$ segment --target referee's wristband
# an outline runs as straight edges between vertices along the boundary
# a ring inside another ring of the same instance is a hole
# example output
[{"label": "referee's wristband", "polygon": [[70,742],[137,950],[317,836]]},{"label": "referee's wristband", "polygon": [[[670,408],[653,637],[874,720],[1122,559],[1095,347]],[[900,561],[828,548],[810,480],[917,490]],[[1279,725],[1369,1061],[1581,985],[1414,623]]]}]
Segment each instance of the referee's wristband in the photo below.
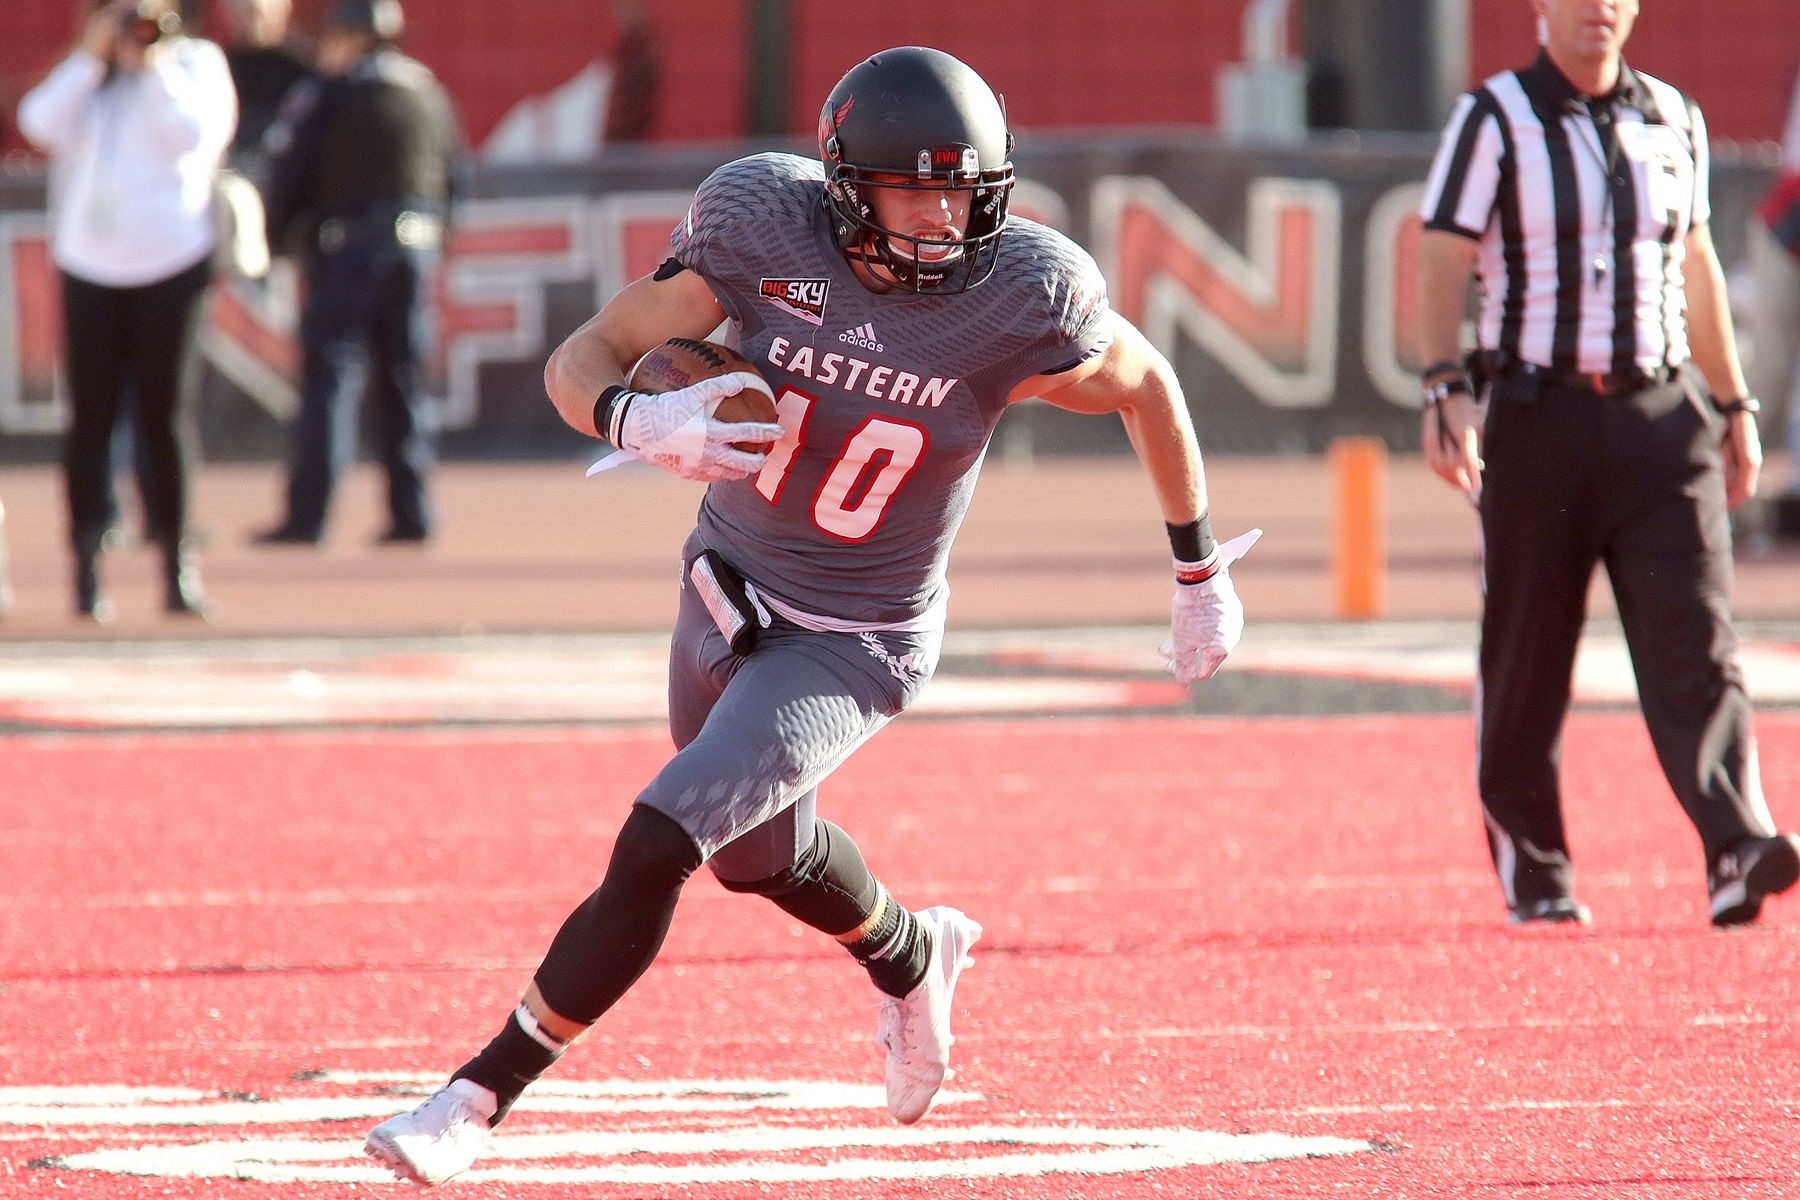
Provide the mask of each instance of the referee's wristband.
[{"label": "referee's wristband", "polygon": [[1473,389],[1467,378],[1460,373],[1456,376],[1425,385],[1423,392],[1424,403],[1428,408],[1439,405],[1454,395],[1473,395]]},{"label": "referee's wristband", "polygon": [[633,398],[638,394],[627,389],[621,385],[612,385],[603,389],[593,406],[592,417],[597,436],[618,446],[618,424],[623,418]]},{"label": "referee's wristband", "polygon": [[1757,414],[1762,410],[1759,400],[1752,395],[1746,395],[1735,400],[1720,402],[1715,399],[1713,405],[1716,412],[1727,416],[1742,413]]}]

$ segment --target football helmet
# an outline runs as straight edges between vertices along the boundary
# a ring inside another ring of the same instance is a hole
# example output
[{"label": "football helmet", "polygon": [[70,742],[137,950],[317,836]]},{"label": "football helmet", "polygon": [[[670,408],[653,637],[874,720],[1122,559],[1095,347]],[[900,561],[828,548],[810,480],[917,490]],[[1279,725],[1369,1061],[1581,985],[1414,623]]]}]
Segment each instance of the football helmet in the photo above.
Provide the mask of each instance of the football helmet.
[{"label": "football helmet", "polygon": [[[838,246],[850,257],[878,264],[903,287],[914,291],[961,292],[988,279],[998,258],[1015,174],[1010,158],[1014,140],[1007,127],[1003,102],[971,68],[947,53],[924,47],[902,47],[879,52],[850,70],[831,91],[819,116],[819,152],[826,173],[825,202]],[[929,242],[881,225],[870,200],[873,187],[968,192],[969,214],[961,239]],[[922,243],[932,246],[925,258],[917,253]]]}]

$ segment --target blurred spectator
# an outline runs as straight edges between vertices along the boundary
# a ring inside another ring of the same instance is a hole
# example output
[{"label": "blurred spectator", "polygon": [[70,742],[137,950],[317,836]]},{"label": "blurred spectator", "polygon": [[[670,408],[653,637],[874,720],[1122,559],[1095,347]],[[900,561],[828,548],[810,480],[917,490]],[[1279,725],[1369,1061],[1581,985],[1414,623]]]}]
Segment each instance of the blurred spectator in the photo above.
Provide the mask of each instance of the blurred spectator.
[{"label": "blurred spectator", "polygon": [[327,16],[316,62],[321,78],[294,89],[267,141],[274,156],[266,199],[270,246],[291,249],[306,274],[308,293],[300,328],[304,364],[300,407],[293,430],[285,513],[279,525],[254,536],[260,544],[315,544],[322,539],[335,482],[356,454],[359,403],[366,379],[378,407],[381,453],[388,480],[389,527],[379,540],[386,543],[424,543],[433,531],[428,489],[434,437],[422,375],[430,329],[427,286],[434,274],[454,192],[459,143],[450,101],[430,71],[394,47],[404,28],[398,0],[343,0]]},{"label": "blurred spectator", "polygon": [[603,143],[607,145],[646,140],[653,126],[660,100],[661,67],[660,46],[641,0],[623,0],[614,4],[614,11],[621,30],[613,52],[612,77],[606,106]]},{"label": "blurred spectator", "polygon": [[1763,200],[1749,233],[1755,300],[1749,320],[1754,337],[1754,353],[1750,363],[1753,388],[1765,407],[1764,426],[1772,446],[1788,448],[1792,456],[1784,490],[1771,498],[1771,532],[1785,538],[1800,538],[1800,78],[1797,74],[1783,134],[1781,173]]},{"label": "blurred spectator", "polygon": [[311,73],[307,60],[289,38],[290,0],[224,0],[222,10],[226,28],[224,49],[238,97],[239,121],[230,156],[235,167],[255,179],[259,174],[263,139],[275,120],[283,98],[294,85]]},{"label": "blurred spectator", "polygon": [[615,0],[613,10],[618,32],[610,57],[591,60],[575,75],[552,88],[521,99],[499,119],[481,147],[485,161],[497,163],[588,160],[608,145],[648,140],[660,109],[661,50],[641,0]]},{"label": "blurred spectator", "polygon": [[223,53],[213,43],[184,36],[175,0],[102,0],[89,12],[75,49],[19,104],[20,131],[51,157],[51,249],[61,275],[65,371],[72,414],[64,455],[78,614],[104,622],[114,611],[98,580],[98,559],[112,514],[112,437],[127,395],[135,396],[136,437],[140,440],[146,524],[164,551],[167,611],[204,617],[208,610],[188,529],[189,475],[198,455],[193,415],[198,342],[216,238],[210,214],[212,183],[235,126],[236,99]]}]

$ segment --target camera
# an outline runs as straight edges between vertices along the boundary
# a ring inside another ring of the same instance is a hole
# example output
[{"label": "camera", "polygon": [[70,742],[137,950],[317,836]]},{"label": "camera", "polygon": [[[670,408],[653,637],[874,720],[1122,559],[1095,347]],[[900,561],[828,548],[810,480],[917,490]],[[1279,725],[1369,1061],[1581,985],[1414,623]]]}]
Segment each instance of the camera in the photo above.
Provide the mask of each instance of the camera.
[{"label": "camera", "polygon": [[147,48],[167,36],[172,36],[180,32],[181,20],[179,12],[166,6],[158,0],[135,0],[124,5],[121,15],[121,34],[140,46]]}]

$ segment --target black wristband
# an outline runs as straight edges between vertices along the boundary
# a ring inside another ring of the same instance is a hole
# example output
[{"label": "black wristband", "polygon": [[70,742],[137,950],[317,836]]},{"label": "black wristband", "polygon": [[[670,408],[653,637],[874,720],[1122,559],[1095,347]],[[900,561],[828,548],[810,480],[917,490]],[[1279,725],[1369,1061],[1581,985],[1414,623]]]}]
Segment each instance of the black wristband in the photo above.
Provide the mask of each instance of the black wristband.
[{"label": "black wristband", "polygon": [[1211,529],[1208,511],[1203,511],[1196,520],[1181,525],[1165,524],[1174,557],[1179,561],[1190,563],[1200,563],[1206,561],[1212,554],[1215,548],[1215,540]]},{"label": "black wristband", "polygon": [[1723,402],[1713,401],[1714,410],[1723,415],[1734,415],[1738,413],[1758,414],[1762,409],[1759,400],[1752,395],[1746,395],[1734,400]]},{"label": "black wristband", "polygon": [[1421,379],[1427,379],[1440,374],[1462,374],[1465,370],[1464,364],[1458,360],[1444,360],[1424,368],[1420,373]]},{"label": "black wristband", "polygon": [[1453,395],[1473,395],[1473,389],[1467,377],[1459,373],[1458,376],[1425,386],[1423,392],[1425,406],[1430,407],[1438,405]]},{"label": "black wristband", "polygon": [[597,437],[617,443],[614,428],[615,409],[624,407],[628,402],[626,398],[633,394],[621,385],[612,385],[603,389],[593,406],[592,415]]}]

